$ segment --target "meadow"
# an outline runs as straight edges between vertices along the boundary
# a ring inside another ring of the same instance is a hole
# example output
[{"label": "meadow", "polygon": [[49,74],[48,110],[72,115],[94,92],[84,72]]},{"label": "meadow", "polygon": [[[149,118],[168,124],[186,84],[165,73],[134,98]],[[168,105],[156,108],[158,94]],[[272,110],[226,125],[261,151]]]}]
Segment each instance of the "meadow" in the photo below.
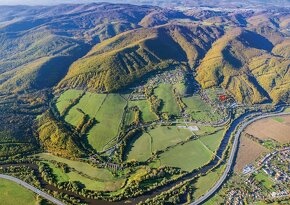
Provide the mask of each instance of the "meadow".
[{"label": "meadow", "polygon": [[203,143],[204,144],[213,152],[215,152],[219,146],[222,139],[224,135],[224,132],[226,132],[222,129],[216,132],[199,138]]},{"label": "meadow", "polygon": [[116,137],[117,137],[119,131],[119,127],[121,123],[123,114],[124,113],[124,109],[126,105],[126,101],[121,95],[115,94],[109,94],[100,108],[96,115],[97,124],[89,131],[88,136],[88,140],[91,145],[98,151],[102,151],[108,143]]},{"label": "meadow", "polygon": [[273,190],[273,187],[272,187],[274,184],[274,182],[270,179],[268,175],[262,171],[259,171],[257,175],[256,174],[255,178],[258,182],[262,183],[262,184],[265,188],[269,190]]},{"label": "meadow", "polygon": [[203,195],[210,189],[212,188],[223,173],[225,166],[221,166],[217,168],[210,172],[204,176],[199,177],[196,182],[192,185],[196,190],[194,191],[193,196],[196,200],[197,199]]},{"label": "meadow", "polygon": [[68,105],[70,105],[72,100],[73,100],[80,96],[83,92],[82,90],[78,90],[70,89],[72,90],[68,90],[61,94],[59,98],[57,99],[56,106],[60,114],[61,113],[62,113]]},{"label": "meadow", "polygon": [[49,165],[49,166],[53,171],[53,173],[56,177],[58,182],[78,181],[85,185],[86,189],[90,190],[99,191],[116,191],[120,189],[125,182],[125,180],[123,179],[118,179],[107,181],[99,179],[92,179],[84,176],[78,173],[79,172],[72,171],[68,173],[64,173],[60,168],[58,168],[51,163],[44,162]]},{"label": "meadow", "polygon": [[165,150],[167,147],[175,145],[183,141],[186,141],[187,138],[191,137],[192,133],[189,130],[172,126],[159,126],[153,129],[150,129],[146,132],[145,132],[134,142],[128,155],[128,159],[129,161],[134,159],[138,161],[145,161],[152,155],[150,154],[161,150]]},{"label": "meadow", "polygon": [[[87,132],[88,141],[91,146],[98,151],[104,150],[106,145],[117,136],[119,132],[119,128],[122,118],[126,104],[126,100],[121,95],[117,94],[98,94],[94,93],[86,92],[84,96],[80,99],[78,103],[71,108],[68,113],[65,117],[65,121],[76,127],[82,123],[83,118],[85,114],[91,119],[96,118],[96,124]],[[80,95],[80,92],[76,90],[69,90],[59,97],[56,105],[60,112],[70,105],[72,99],[74,99]]]},{"label": "meadow", "polygon": [[106,97],[106,95],[104,94],[86,93],[80,100],[78,104],[71,108],[67,116],[65,116],[65,120],[71,124],[75,126],[77,126],[78,125],[80,120],[84,114],[82,113],[88,114],[90,118],[96,117],[97,113],[97,112],[102,104]]},{"label": "meadow", "polygon": [[214,122],[219,120],[221,116],[217,113],[215,113],[213,109],[209,104],[204,102],[199,95],[194,95],[194,96],[182,98],[182,100],[185,104],[187,106],[186,111],[191,115],[193,119],[197,121],[201,121],[205,122],[212,121]]},{"label": "meadow", "polygon": [[67,164],[70,167],[91,177],[96,178],[108,180],[112,180],[114,178],[112,174],[106,169],[101,169],[93,166],[85,162],[71,160],[64,158],[55,156],[51,154],[45,153],[41,153],[41,154],[34,155],[37,156],[41,159],[45,161],[50,161],[54,160],[55,161]]},{"label": "meadow", "polygon": [[[84,162],[68,160],[68,159],[58,157],[44,153],[35,156],[39,156],[43,161],[45,163],[53,170],[53,173],[56,177],[58,183],[62,182],[73,181],[78,181],[85,185],[86,189],[90,190],[101,191],[117,191],[123,186],[125,182],[125,178],[116,178],[106,169],[100,169],[89,164]],[[61,169],[57,167],[53,164],[52,160],[59,162],[65,163],[70,167],[76,170],[76,171],[73,170],[67,173],[66,173]]]},{"label": "meadow", "polygon": [[130,101],[128,106],[129,108],[132,107],[137,106],[141,112],[141,116],[143,121],[146,122],[150,122],[158,119],[158,118],[152,111],[151,113],[150,106],[150,105],[148,101],[146,100],[140,100],[138,101]]},{"label": "meadow", "polygon": [[180,110],[178,105],[174,96],[173,89],[173,85],[169,84],[160,84],[154,91],[155,94],[158,98],[162,100],[164,104],[163,103],[162,110],[160,111],[168,113],[169,115],[173,115],[177,116],[180,114]]},{"label": "meadow", "polygon": [[37,204],[37,202],[36,195],[32,192],[21,186],[15,183],[4,179],[0,179],[0,197],[1,201],[0,204],[11,205],[33,205]]},{"label": "meadow", "polygon": [[191,171],[204,165],[210,161],[213,155],[213,153],[208,150],[208,149],[204,147],[200,140],[194,140],[186,143],[182,145],[178,145],[175,147],[166,152],[162,153],[160,156],[160,164],[164,166],[167,166],[178,167],[185,171]]}]

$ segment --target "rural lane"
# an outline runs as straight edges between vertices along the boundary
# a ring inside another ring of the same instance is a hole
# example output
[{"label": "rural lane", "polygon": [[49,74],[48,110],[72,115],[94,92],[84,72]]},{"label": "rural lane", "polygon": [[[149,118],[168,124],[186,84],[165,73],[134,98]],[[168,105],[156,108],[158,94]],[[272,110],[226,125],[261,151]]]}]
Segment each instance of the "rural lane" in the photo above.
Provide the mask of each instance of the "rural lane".
[{"label": "rural lane", "polygon": [[17,178],[7,175],[0,174],[0,178],[8,180],[16,183],[28,189],[37,194],[46,199],[54,204],[59,205],[65,205],[65,204],[57,199],[46,193],[40,190],[25,182]]},{"label": "rural lane", "polygon": [[249,125],[254,122],[261,119],[269,117],[281,116],[288,115],[290,114],[290,112],[286,112],[288,113],[279,113],[267,114],[256,117],[246,122],[239,128],[234,137],[233,147],[230,154],[229,160],[228,160],[226,168],[222,176],[221,177],[213,187],[204,195],[189,205],[197,205],[201,204],[211,197],[220,187],[224,182],[228,176],[230,172],[233,165],[236,153],[238,148],[239,138],[244,129]]}]

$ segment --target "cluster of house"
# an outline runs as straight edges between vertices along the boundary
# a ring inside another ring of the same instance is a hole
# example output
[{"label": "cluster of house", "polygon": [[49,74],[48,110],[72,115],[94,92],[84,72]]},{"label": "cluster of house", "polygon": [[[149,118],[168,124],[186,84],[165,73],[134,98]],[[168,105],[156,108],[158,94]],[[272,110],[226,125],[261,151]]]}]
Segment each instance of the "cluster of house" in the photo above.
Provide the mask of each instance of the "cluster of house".
[{"label": "cluster of house", "polygon": [[261,187],[259,186],[258,185],[256,180],[255,180],[253,175],[250,176],[250,177],[245,180],[246,185],[249,187],[251,187],[251,192],[249,193],[250,197],[253,201],[259,201],[265,199],[266,197],[263,193]]},{"label": "cluster of house", "polygon": [[[290,148],[286,148],[280,151],[276,151],[265,156],[259,163],[259,164],[264,167],[262,169],[265,173],[278,182],[283,183],[290,183],[290,178],[289,174],[290,172],[289,168],[290,154]],[[281,164],[286,165],[288,170],[283,170],[275,163],[273,162],[277,162]]]},{"label": "cluster of house", "polygon": [[239,189],[233,189],[235,190],[231,190],[228,194],[226,198],[225,204],[228,205],[244,205],[244,199],[243,201],[245,193]]},{"label": "cluster of house", "polygon": [[145,86],[143,85],[140,86],[132,88],[135,90],[131,93],[130,98],[129,100],[134,101],[144,100],[146,99],[145,92]]},{"label": "cluster of house", "polygon": [[149,80],[147,84],[148,85],[152,87],[156,86],[157,85],[162,83],[173,84],[179,83],[183,81],[185,77],[185,74],[183,70],[179,69],[174,69],[176,70],[170,70],[165,72],[159,73]]},{"label": "cluster of house", "polygon": [[290,148],[288,147],[281,150],[270,153],[265,156],[260,160],[259,160],[257,164],[259,169],[260,169],[269,176],[272,180],[276,182],[275,191],[270,192],[266,195],[264,194],[262,189],[255,179],[254,175],[252,175],[256,170],[255,166],[251,165],[247,165],[243,170],[243,174],[250,176],[245,179],[246,186],[251,187],[250,198],[256,201],[263,200],[267,198],[277,198],[282,197],[289,196],[289,192],[290,178],[289,174],[290,172],[290,163],[289,165],[290,157]]},{"label": "cluster of house", "polygon": [[164,72],[156,74],[155,76],[150,79],[149,79],[147,83],[134,88],[134,90],[130,96],[130,100],[132,101],[145,100],[146,98],[145,94],[144,93],[145,87],[155,87],[159,84],[163,83],[170,84],[174,84],[179,83],[183,81],[185,76],[184,71],[180,70],[182,69],[177,69],[175,70],[171,70]]},{"label": "cluster of house", "polygon": [[271,193],[272,198],[275,198],[287,196],[289,195],[289,191],[287,190],[283,190],[281,191],[276,191]]}]

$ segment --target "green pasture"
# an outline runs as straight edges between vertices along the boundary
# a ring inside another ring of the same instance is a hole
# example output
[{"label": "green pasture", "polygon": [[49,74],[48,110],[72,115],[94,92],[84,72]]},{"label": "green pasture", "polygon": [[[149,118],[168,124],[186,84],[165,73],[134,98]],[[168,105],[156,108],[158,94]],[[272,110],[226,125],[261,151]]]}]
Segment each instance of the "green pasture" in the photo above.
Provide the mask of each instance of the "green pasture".
[{"label": "green pasture", "polygon": [[22,186],[8,180],[4,179],[0,179],[0,197],[1,201],[0,204],[7,205],[33,205],[37,204],[37,202],[36,195],[32,192],[23,187]]},{"label": "green pasture", "polygon": [[132,107],[137,106],[141,112],[141,116],[144,122],[150,122],[158,119],[156,115],[152,111],[151,113],[150,106],[150,105],[148,101],[146,100],[141,100],[137,101],[130,101],[128,106],[129,108]]},{"label": "green pasture", "polygon": [[191,171],[197,168],[201,167],[210,161],[213,155],[214,154],[207,149],[206,149],[199,140],[194,140],[186,143],[182,145],[179,145],[165,152],[160,155],[160,164],[166,166],[178,167],[186,171]]},{"label": "green pasture", "polygon": [[128,155],[128,160],[132,160],[134,159],[138,161],[145,161],[150,157],[152,152],[163,150],[170,146],[176,145],[176,144],[181,142],[184,141],[192,135],[192,134],[188,129],[180,128],[173,126],[158,126],[157,128],[151,129],[144,133],[133,143],[130,151]]},{"label": "green pasture", "polygon": [[163,103],[162,112],[165,112],[171,115],[175,115],[176,116],[180,114],[180,110],[178,105],[174,96],[173,89],[173,85],[169,84],[160,84],[154,91],[155,95],[160,99],[164,102]]}]

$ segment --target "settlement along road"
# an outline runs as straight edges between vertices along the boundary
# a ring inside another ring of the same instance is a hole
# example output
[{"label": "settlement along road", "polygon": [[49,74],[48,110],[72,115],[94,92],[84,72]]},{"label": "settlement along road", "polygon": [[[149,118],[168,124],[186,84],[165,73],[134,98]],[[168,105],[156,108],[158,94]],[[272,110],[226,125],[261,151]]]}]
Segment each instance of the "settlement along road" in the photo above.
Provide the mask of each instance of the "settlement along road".
[{"label": "settlement along road", "polygon": [[252,123],[258,120],[269,117],[280,116],[289,115],[290,113],[275,113],[271,114],[267,114],[260,116],[254,118],[248,121],[243,123],[241,127],[239,128],[234,137],[233,147],[230,154],[229,160],[228,160],[226,168],[223,174],[216,184],[204,195],[203,196],[192,203],[190,204],[192,205],[196,205],[201,204],[211,197],[221,186],[224,182],[228,176],[230,172],[233,165],[236,154],[238,147],[239,139],[241,134],[246,127]]},{"label": "settlement along road", "polygon": [[8,180],[16,183],[26,188],[39,195],[45,199],[46,199],[54,204],[59,205],[65,205],[65,204],[57,199],[46,193],[38,189],[23,181],[17,178],[7,175],[0,174],[0,178]]}]

